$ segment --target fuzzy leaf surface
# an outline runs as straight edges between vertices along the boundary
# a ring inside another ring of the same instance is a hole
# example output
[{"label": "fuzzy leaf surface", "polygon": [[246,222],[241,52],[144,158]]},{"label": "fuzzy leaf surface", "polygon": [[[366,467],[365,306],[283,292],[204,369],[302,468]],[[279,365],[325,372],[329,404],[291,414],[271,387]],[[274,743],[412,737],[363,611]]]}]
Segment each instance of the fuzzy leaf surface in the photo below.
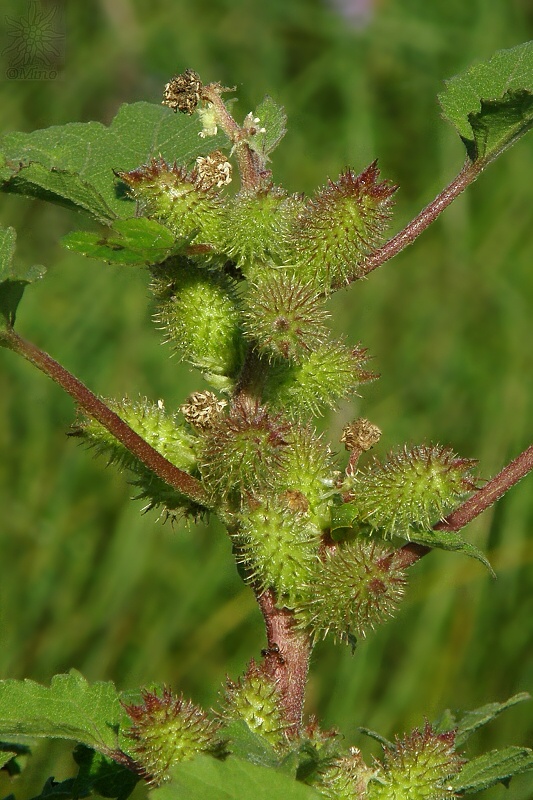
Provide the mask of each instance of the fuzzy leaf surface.
[{"label": "fuzzy leaf surface", "polygon": [[259,127],[265,129],[265,132],[258,132],[250,142],[250,147],[261,155],[267,160],[268,155],[275,149],[285,134],[287,119],[284,108],[276,103],[270,96],[266,96],[255,110],[253,116],[259,119]]},{"label": "fuzzy leaf surface", "polygon": [[29,268],[20,268],[13,264],[16,241],[16,232],[13,227],[0,228],[0,330],[13,327],[15,321],[17,309],[25,289],[28,284],[41,278],[45,271],[44,267],[36,266]]},{"label": "fuzzy leaf surface", "polygon": [[109,224],[113,219],[132,217],[135,213],[135,203],[125,197],[112,170],[130,171],[161,155],[166,161],[187,164],[200,155],[205,155],[226,143],[225,136],[221,134],[206,141],[198,136],[201,126],[198,117],[175,114],[168,108],[144,102],[122,105],[109,127],[98,122],[72,123],[26,133],[16,132],[5,135],[0,141],[0,178],[3,182],[2,190],[40,198],[86,212],[101,222]]},{"label": "fuzzy leaf surface", "polygon": [[424,545],[432,548],[441,549],[449,551],[460,552],[481,562],[487,569],[490,573],[492,577],[496,577],[494,572],[489,562],[484,554],[476,547],[462,538],[457,532],[440,530],[422,531],[409,530],[409,541]]},{"label": "fuzzy leaf surface", "polygon": [[25,736],[68,739],[76,741],[104,753],[116,752],[119,725],[124,716],[118,693],[112,682],[97,682],[90,685],[76,669],[67,674],[60,674],[53,677],[49,688],[30,680],[0,680],[0,738],[21,735]]},{"label": "fuzzy leaf surface", "polygon": [[502,783],[507,786],[512,777],[518,774],[533,770],[533,752],[530,748],[514,747],[509,747],[504,749],[492,751],[470,761],[464,766],[460,773],[451,779],[449,783],[451,790],[465,794],[472,794]]},{"label": "fuzzy leaf surface", "polygon": [[455,741],[456,747],[462,746],[471,735],[481,727],[490,722],[504,711],[520,703],[531,699],[530,695],[526,692],[522,692],[513,696],[506,701],[501,703],[496,702],[487,704],[481,707],[456,715],[449,711],[445,712],[442,718],[438,724],[439,730],[447,730],[456,729],[456,734]]},{"label": "fuzzy leaf surface", "polygon": [[0,770],[13,759],[16,755],[16,753],[12,751],[2,751],[0,754]]},{"label": "fuzzy leaf surface", "polygon": [[156,221],[143,217],[118,220],[112,225],[112,233],[104,237],[96,233],[85,231],[73,231],[62,238],[61,242],[66,248],[91,258],[102,260],[110,264],[131,266],[136,265],[149,265],[161,262],[174,252],[177,246],[175,238],[169,229]]},{"label": "fuzzy leaf surface", "polygon": [[445,91],[438,97],[445,117],[457,130],[465,145],[469,158],[473,161],[490,162],[533,127],[533,40],[507,50],[498,51],[489,61],[472,66],[468,71],[447,81]]},{"label": "fuzzy leaf surface", "polygon": [[222,761],[206,756],[199,756],[193,760],[182,763],[172,770],[170,781],[154,791],[150,795],[155,800],[207,800],[282,800],[318,800],[322,796],[311,788],[273,769],[255,765],[247,761],[231,756]]}]

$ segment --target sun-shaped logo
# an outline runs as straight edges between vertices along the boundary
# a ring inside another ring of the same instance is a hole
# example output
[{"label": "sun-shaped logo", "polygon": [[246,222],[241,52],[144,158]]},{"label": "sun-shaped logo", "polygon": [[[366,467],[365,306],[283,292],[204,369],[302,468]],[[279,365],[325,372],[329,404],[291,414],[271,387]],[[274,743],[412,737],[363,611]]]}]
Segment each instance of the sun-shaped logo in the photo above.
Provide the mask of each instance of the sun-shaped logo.
[{"label": "sun-shaped logo", "polygon": [[37,77],[46,78],[55,77],[62,58],[62,50],[63,34],[61,30],[59,7],[55,6],[43,9],[38,1],[34,0],[29,3],[27,13],[18,19],[5,16],[6,32],[11,42],[2,50],[2,55],[7,58],[9,66],[7,72],[8,77],[33,78]]}]

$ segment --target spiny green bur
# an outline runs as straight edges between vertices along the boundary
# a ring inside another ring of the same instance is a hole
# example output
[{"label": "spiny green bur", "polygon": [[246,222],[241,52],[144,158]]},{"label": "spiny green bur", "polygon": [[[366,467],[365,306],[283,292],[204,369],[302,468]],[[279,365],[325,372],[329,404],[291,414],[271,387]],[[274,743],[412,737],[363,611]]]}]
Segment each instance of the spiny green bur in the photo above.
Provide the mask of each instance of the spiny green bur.
[{"label": "spiny green bur", "polygon": [[307,514],[291,512],[285,505],[271,502],[246,511],[243,515],[236,540],[237,548],[237,558],[245,567],[251,581],[263,589],[274,588],[279,599],[285,605],[293,608],[303,587],[306,587],[317,559],[321,531],[310,519]]},{"label": "spiny green bur", "polygon": [[452,776],[457,773],[464,762],[454,751],[455,737],[454,732],[435,733],[428,722],[422,731],[416,730],[401,740],[397,740],[393,746],[385,749],[385,758],[383,770],[368,786],[366,800],[446,800],[457,796],[452,792],[447,784]]},{"label": "spiny green bur", "polygon": [[159,308],[157,318],[166,332],[168,340],[182,358],[201,370],[212,385],[221,390],[230,390],[242,364],[244,353],[244,341],[240,314],[234,284],[223,274],[200,269],[184,259],[168,260],[163,267],[153,269],[154,278],[152,286]]},{"label": "spiny green bur", "polygon": [[301,275],[311,280],[326,292],[359,275],[358,269],[365,256],[378,246],[382,238],[391,210],[391,199],[396,187],[387,182],[379,182],[379,171],[375,162],[359,175],[347,169],[336,182],[330,180],[328,185],[318,190],[313,198],[308,201],[299,216],[293,230],[292,257],[301,267]]},{"label": "spiny green bur", "polygon": [[287,729],[288,725],[281,712],[279,692],[274,681],[263,674],[253,660],[248,667],[247,672],[237,682],[227,681],[224,704],[221,716],[227,720],[243,720],[251,731],[262,737],[276,750],[282,751],[288,747]]},{"label": "spiny green bur", "polygon": [[227,256],[234,260],[247,278],[260,277],[265,266],[283,263],[291,222],[296,216],[301,202],[296,198],[287,196],[283,190],[271,187],[257,192],[243,192],[233,201],[225,205],[225,235],[222,247]]},{"label": "spiny green bur", "polygon": [[[162,402],[154,403],[144,398],[134,401],[125,398],[121,400],[108,400],[107,405],[113,411],[139,435],[170,462],[181,469],[193,475],[198,474],[198,463],[199,441],[175,415],[168,415]],[[172,488],[150,470],[98,422],[91,418],[80,415],[79,421],[72,428],[71,435],[79,438],[98,455],[106,458],[108,462],[128,471],[133,477],[133,482],[140,490],[138,497],[148,499],[150,508],[161,507],[170,512],[180,509],[193,512],[194,505],[184,496]]]},{"label": "spiny green bur", "polygon": [[193,237],[204,244],[212,245],[218,241],[223,219],[222,211],[213,187],[204,188],[198,178],[197,170],[190,173],[175,164],[171,166],[166,164],[163,159],[152,159],[149,164],[129,172],[117,172],[118,177],[130,188],[131,195],[137,200],[140,210],[144,215],[164,223],[179,237]]},{"label": "spiny green bur", "polygon": [[418,446],[409,449],[405,446],[402,450],[390,454],[385,462],[374,459],[371,464],[357,473],[352,483],[359,519],[382,531],[389,536],[396,535],[408,538],[410,530],[429,530],[434,523],[441,519],[477,486],[471,474],[475,461],[458,458],[451,449],[438,446]]},{"label": "spiny green bur", "polygon": [[365,763],[359,750],[352,747],[348,755],[336,758],[323,770],[317,785],[322,795],[329,800],[358,800],[365,797],[368,784],[371,778],[376,775],[377,770],[369,768]]},{"label": "spiny green bur", "polygon": [[310,577],[307,593],[297,607],[297,615],[301,623],[312,631],[315,638],[325,637],[330,631],[337,640],[353,643],[357,637],[364,636],[370,630],[393,614],[403,595],[406,582],[404,572],[398,564],[393,553],[378,543],[356,539],[349,542],[341,542],[327,548],[323,558],[315,564],[314,572]]},{"label": "spiny green bur", "polygon": [[246,298],[244,333],[261,354],[266,355],[270,360],[278,358],[285,359],[293,363],[299,363],[303,360],[327,339],[327,331],[325,321],[329,314],[323,309],[323,299],[311,283],[304,283],[290,270],[263,269],[249,289]]},{"label": "spiny green bur", "polygon": [[175,764],[192,759],[197,753],[221,751],[221,743],[217,734],[219,726],[215,721],[209,719],[203,710],[184,698],[174,696],[170,690],[166,688],[160,693],[145,691],[142,694],[143,703],[138,705],[133,704],[125,705],[125,709],[132,721],[132,727],[126,731],[126,735],[132,742],[130,750],[137,764],[138,771],[148,782],[156,785],[167,779],[169,771]]},{"label": "spiny green bur", "polygon": [[326,408],[335,408],[341,399],[354,393],[360,383],[368,381],[371,377],[364,369],[365,352],[358,348],[351,350],[339,343],[330,340],[320,345],[304,359],[296,364],[279,360],[272,364],[266,379],[263,399],[273,407],[285,410],[287,414],[304,419],[322,414]]}]

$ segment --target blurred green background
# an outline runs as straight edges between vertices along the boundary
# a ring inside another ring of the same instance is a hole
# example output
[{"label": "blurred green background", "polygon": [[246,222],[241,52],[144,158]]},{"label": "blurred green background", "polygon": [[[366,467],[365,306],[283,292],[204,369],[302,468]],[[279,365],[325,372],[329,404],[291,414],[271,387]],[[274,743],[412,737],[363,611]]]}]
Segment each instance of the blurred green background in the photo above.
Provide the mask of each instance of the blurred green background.
[{"label": "blurred green background", "polygon": [[[383,176],[399,184],[394,229],[401,227],[453,177],[463,161],[463,144],[440,118],[436,96],[447,78],[499,50],[533,38],[532,0],[358,0],[176,0],[89,0],[83,3],[41,3],[40,7],[64,13],[64,65],[59,79],[47,81],[0,80],[2,130],[22,130],[93,119],[108,123],[122,102],[160,101],[163,85],[172,75],[190,66],[205,79],[237,87],[241,118],[268,93],[287,108],[289,131],[272,161],[275,179],[291,191],[310,191],[348,165],[360,170],[378,156]],[[232,565],[229,544],[218,525],[182,528],[161,524],[154,513],[143,515],[126,480],[64,436],[75,415],[72,402],[53,383],[10,352],[0,351],[0,676],[48,681],[54,673],[76,667],[91,680],[112,679],[123,689],[162,681],[205,705],[213,705],[226,675],[236,677],[265,644],[260,615]],[[530,135],[505,155],[412,247],[364,281],[338,293],[332,303],[335,330],[367,346],[382,377],[325,423],[342,458],[339,434],[346,420],[363,413],[385,431],[377,453],[407,442],[440,442],[480,461],[480,474],[488,478],[531,443],[533,428],[532,320],[533,274],[531,258],[533,143]],[[410,589],[396,621],[385,625],[351,652],[327,642],[314,651],[307,707],[368,753],[378,751],[356,732],[361,724],[390,737],[436,716],[445,708],[471,708],[533,687],[533,478],[528,478],[467,529],[468,538],[486,551],[499,576],[493,582],[479,563],[452,554],[434,553],[412,570]],[[18,228],[20,260],[47,265],[48,278],[25,295],[17,327],[103,396],[145,395],[173,409],[204,382],[170,357],[153,324],[145,272],[87,261],[62,249],[57,240],[81,223],[75,213],[17,197],[1,197],[0,221]],[[533,708],[527,703],[503,716],[473,740],[469,753],[512,743],[533,746]],[[512,784],[512,800],[532,800],[533,777],[523,776]],[[20,0],[4,0],[2,13],[19,20],[30,6]],[[67,774],[70,765],[57,747],[56,778]],[[489,800],[508,796],[501,787],[483,794]],[[31,782],[16,795],[31,796]]]}]

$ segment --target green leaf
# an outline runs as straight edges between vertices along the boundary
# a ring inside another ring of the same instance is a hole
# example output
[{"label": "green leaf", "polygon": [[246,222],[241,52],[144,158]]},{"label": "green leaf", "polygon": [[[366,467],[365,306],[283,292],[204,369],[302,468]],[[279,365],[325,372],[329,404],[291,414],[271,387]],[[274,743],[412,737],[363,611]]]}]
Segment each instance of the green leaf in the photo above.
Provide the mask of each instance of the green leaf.
[{"label": "green leaf", "polygon": [[12,751],[1,750],[0,753],[0,770],[7,764],[15,758],[17,754]]},{"label": "green leaf", "polygon": [[469,737],[482,726],[490,722],[504,711],[520,703],[531,699],[527,692],[521,692],[501,703],[494,702],[470,711],[465,712],[461,715],[457,715],[448,710],[443,715],[438,724],[439,730],[447,730],[456,729],[456,734],[455,741],[456,747],[462,746]]},{"label": "green leaf", "polygon": [[27,759],[31,754],[30,748],[25,744],[6,742],[0,742],[0,768],[3,769],[11,776],[19,775],[25,766]]},{"label": "green leaf", "polygon": [[395,746],[393,743],[382,736],[378,733],[370,729],[363,727],[358,727],[358,731],[380,743],[383,747],[387,749],[394,750]]},{"label": "green leaf", "polygon": [[482,161],[484,165],[495,158],[533,126],[533,42],[527,42],[511,49],[498,51],[489,61],[472,66],[465,74],[454,77],[446,82],[446,90],[439,97],[444,116],[455,126],[465,145],[469,158],[473,161]]},{"label": "green leaf", "polygon": [[79,770],[73,784],[73,792],[75,797],[83,797],[93,792],[102,797],[124,800],[130,795],[140,777],[124,766],[101,754],[81,745],[75,748],[73,755],[74,759],[79,766]]},{"label": "green leaf", "polygon": [[484,554],[476,547],[462,538],[459,533],[452,531],[437,530],[425,531],[416,531],[410,528],[409,533],[409,541],[428,546],[432,548],[450,551],[460,552],[481,562],[487,569],[490,573],[492,577],[496,577],[494,572],[489,562]]},{"label": "green leaf", "polygon": [[155,800],[208,800],[318,800],[322,796],[311,788],[273,769],[255,765],[241,759],[231,756],[222,761],[206,756],[199,756],[193,760],[179,764],[171,772],[171,780],[150,794]]},{"label": "green leaf", "polygon": [[250,729],[244,720],[234,720],[225,725],[221,735],[224,739],[228,736],[228,748],[232,755],[243,759],[257,765],[269,767],[277,767],[280,762],[280,758],[274,749],[265,738],[260,736],[252,731]]},{"label": "green leaf", "polygon": [[90,685],[76,669],[67,674],[61,674],[53,677],[49,688],[30,680],[0,680],[0,737],[23,736],[71,739],[95,749],[105,754],[117,752],[119,724],[124,715],[117,691],[112,682],[98,682]]},{"label": "green leaf", "polygon": [[185,164],[227,144],[226,136],[221,134],[206,141],[199,136],[201,124],[197,116],[176,115],[168,108],[143,102],[121,106],[109,127],[98,122],[72,123],[26,133],[17,132],[6,135],[0,141],[0,158],[4,159],[0,177],[4,181],[3,190],[41,198],[85,211],[101,222],[108,223],[116,218],[132,217],[135,213],[135,204],[125,197],[125,191],[115,178],[113,170],[129,171],[161,155],[167,162]]},{"label": "green leaf", "polygon": [[18,268],[13,264],[13,258],[16,241],[16,231],[10,227],[6,229],[0,229],[0,317],[0,330],[5,327],[12,328],[15,322],[17,308],[27,285],[43,276],[45,272],[44,267],[34,266],[28,269]]},{"label": "green leaf", "polygon": [[509,747],[502,750],[494,750],[470,761],[464,766],[460,773],[449,781],[450,791],[472,794],[491,787],[499,783],[507,785],[513,776],[533,769],[533,751],[528,748],[514,747]]},{"label": "green leaf", "polygon": [[181,240],[177,241],[170,230],[155,220],[141,217],[115,221],[111,234],[103,237],[95,233],[83,231],[73,231],[62,238],[61,242],[67,249],[75,251],[89,257],[99,259],[111,264],[130,265],[153,264],[162,262],[187,242]]},{"label": "green leaf", "polygon": [[351,528],[358,515],[358,510],[355,504],[351,503],[345,503],[333,506],[331,510],[331,531],[343,528]]},{"label": "green leaf", "polygon": [[259,129],[265,128],[264,132],[258,132],[249,142],[251,148],[260,155],[267,161],[269,155],[277,146],[285,134],[287,118],[283,107],[277,104],[270,96],[266,96],[253,113],[254,117],[259,119]]},{"label": "green leaf", "polygon": [[72,800],[77,799],[78,796],[74,794],[73,788],[74,784],[74,779],[70,778],[58,783],[53,777],[47,778],[47,780],[38,796],[34,796],[31,800],[50,800],[51,797],[54,800]]}]

